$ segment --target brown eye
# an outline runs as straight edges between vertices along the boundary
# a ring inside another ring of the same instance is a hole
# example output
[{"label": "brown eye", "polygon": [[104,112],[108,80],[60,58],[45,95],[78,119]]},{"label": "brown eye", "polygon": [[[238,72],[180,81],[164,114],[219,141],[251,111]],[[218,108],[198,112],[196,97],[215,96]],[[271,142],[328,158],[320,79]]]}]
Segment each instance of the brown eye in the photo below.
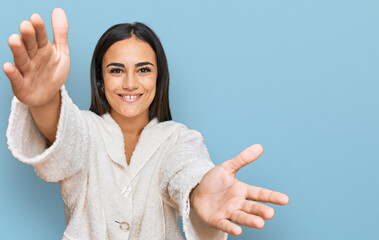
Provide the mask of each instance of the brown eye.
[{"label": "brown eye", "polygon": [[138,72],[145,73],[151,72],[151,69],[146,67],[139,69]]},{"label": "brown eye", "polygon": [[119,68],[114,68],[110,70],[110,74],[111,73],[119,74],[123,72],[123,70]]}]

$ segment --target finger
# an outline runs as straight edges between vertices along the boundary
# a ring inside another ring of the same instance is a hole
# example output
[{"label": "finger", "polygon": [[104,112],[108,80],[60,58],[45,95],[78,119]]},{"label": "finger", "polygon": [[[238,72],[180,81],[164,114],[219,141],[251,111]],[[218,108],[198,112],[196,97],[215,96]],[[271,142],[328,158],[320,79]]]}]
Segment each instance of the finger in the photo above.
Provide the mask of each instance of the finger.
[{"label": "finger", "polygon": [[35,58],[33,57],[37,54],[38,48],[36,37],[35,29],[34,28],[30,21],[22,21],[20,25],[20,34],[21,32],[23,42],[25,46],[30,59]]},{"label": "finger", "polygon": [[229,234],[236,235],[240,235],[242,232],[242,228],[239,226],[226,219],[222,219],[217,223],[216,228],[217,228]]},{"label": "finger", "polygon": [[238,224],[259,229],[264,227],[265,223],[264,219],[258,216],[251,214],[249,214],[243,211],[238,210],[238,211],[233,212],[230,218],[232,221]]},{"label": "finger", "polygon": [[247,148],[240,153],[234,158],[227,161],[226,161],[222,164],[225,169],[232,174],[235,174],[239,169],[255,160],[261,155],[263,151],[263,147],[259,144],[255,144]]},{"label": "finger", "polygon": [[6,74],[10,81],[12,86],[13,91],[15,94],[16,95],[18,91],[22,88],[23,82],[23,78],[21,74],[18,70],[12,63],[8,62],[6,62],[5,64],[4,62],[3,69],[4,73]]},{"label": "finger", "polygon": [[8,43],[10,47],[13,54],[15,64],[19,70],[21,74],[23,74],[29,70],[30,66],[31,63],[24,44],[22,40],[18,34],[13,34],[8,38]]},{"label": "finger", "polygon": [[38,44],[38,48],[42,48],[48,44],[48,38],[44,22],[42,18],[39,14],[35,13],[33,13],[30,18],[30,21],[33,26],[35,30],[37,43]]},{"label": "finger", "polygon": [[274,209],[272,207],[253,201],[245,201],[242,206],[241,209],[243,211],[249,214],[253,214],[259,216],[264,219],[270,219],[274,217],[275,213]]},{"label": "finger", "polygon": [[251,186],[249,186],[247,192],[247,198],[255,201],[266,202],[276,204],[284,205],[288,203],[289,202],[289,198],[286,194],[279,192],[259,187]]},{"label": "finger", "polygon": [[67,46],[68,25],[67,17],[63,9],[57,8],[53,10],[52,15],[52,24],[54,36],[54,42],[59,45],[63,46]]}]

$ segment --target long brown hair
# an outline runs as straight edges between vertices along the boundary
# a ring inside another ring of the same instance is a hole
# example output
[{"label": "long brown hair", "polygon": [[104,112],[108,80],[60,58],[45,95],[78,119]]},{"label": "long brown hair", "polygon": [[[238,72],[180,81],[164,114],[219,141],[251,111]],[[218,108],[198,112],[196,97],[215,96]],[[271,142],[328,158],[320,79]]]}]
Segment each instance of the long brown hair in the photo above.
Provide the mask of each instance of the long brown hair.
[{"label": "long brown hair", "polygon": [[111,107],[106,99],[105,95],[101,89],[104,84],[102,70],[102,62],[104,54],[111,45],[118,41],[130,38],[133,35],[149,44],[155,52],[157,60],[157,66],[158,70],[156,87],[157,89],[154,99],[149,108],[149,116],[150,120],[156,117],[159,122],[167,121],[172,119],[169,104],[169,75],[167,59],[162,45],[157,35],[149,27],[142,23],[138,22],[132,24],[126,23],[114,25],[105,32],[100,38],[95,48],[91,63],[91,103],[90,110],[98,115],[102,115],[110,111]]}]

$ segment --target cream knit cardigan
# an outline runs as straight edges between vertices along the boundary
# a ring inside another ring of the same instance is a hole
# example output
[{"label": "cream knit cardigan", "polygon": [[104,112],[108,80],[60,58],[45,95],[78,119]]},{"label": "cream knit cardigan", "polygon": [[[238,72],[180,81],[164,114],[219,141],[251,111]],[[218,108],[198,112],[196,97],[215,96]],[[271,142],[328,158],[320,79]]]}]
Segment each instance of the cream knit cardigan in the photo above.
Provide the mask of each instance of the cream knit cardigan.
[{"label": "cream knit cardigan", "polygon": [[127,165],[124,149],[123,135],[118,125],[108,113],[101,117],[89,111],[81,111],[72,102],[63,85],[61,89],[62,103],[55,142],[47,150],[45,139],[36,127],[27,106],[19,102],[17,98],[13,98],[7,134],[9,148],[16,159],[33,166],[38,176],[46,181],[59,183],[64,204],[66,219],[66,228],[62,240],[101,240],[110,239],[114,240],[139,239],[182,239],[177,222],[179,215],[182,215],[183,228],[186,238],[190,240],[195,239],[227,239],[227,234],[210,227],[200,220],[189,206],[189,194],[192,188],[198,184],[206,172],[214,166],[210,159],[200,133],[189,129],[182,124],[172,121],[158,123],[157,119],[153,119],[144,129],[133,153],[130,165]]}]

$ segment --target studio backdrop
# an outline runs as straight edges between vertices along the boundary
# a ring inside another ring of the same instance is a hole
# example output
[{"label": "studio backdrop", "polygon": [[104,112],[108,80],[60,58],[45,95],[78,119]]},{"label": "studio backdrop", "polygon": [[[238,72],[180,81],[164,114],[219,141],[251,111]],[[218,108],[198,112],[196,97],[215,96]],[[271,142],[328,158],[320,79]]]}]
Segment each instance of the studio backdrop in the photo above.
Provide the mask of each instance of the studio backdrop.
[{"label": "studio backdrop", "polygon": [[[379,50],[379,1],[338,0],[202,1],[151,1],[116,0],[112,1],[65,1],[20,0],[2,2],[0,9],[0,62],[13,61],[7,42],[8,35],[19,32],[19,23],[37,11],[44,19],[52,42],[51,12],[56,6],[66,10],[69,23],[69,44],[71,55],[71,71],[66,86],[73,101],[82,109],[88,109],[90,104],[90,62],[96,42],[106,29],[117,23],[141,21],[150,26],[160,37],[167,55],[171,75],[170,98],[173,119],[201,132],[215,165],[233,157],[246,147],[255,143],[261,143],[266,150],[258,160],[238,172],[237,177],[250,184],[288,193],[291,200],[287,206],[275,206],[276,216],[260,230],[243,227],[243,235],[228,238],[262,240],[379,239],[379,207],[377,203],[379,196]],[[1,70],[0,77],[0,155],[0,214],[1,239],[61,239],[65,226],[65,217],[58,184],[44,182],[37,177],[32,167],[21,163],[14,159],[7,147],[5,136],[13,93],[9,81]]]}]

